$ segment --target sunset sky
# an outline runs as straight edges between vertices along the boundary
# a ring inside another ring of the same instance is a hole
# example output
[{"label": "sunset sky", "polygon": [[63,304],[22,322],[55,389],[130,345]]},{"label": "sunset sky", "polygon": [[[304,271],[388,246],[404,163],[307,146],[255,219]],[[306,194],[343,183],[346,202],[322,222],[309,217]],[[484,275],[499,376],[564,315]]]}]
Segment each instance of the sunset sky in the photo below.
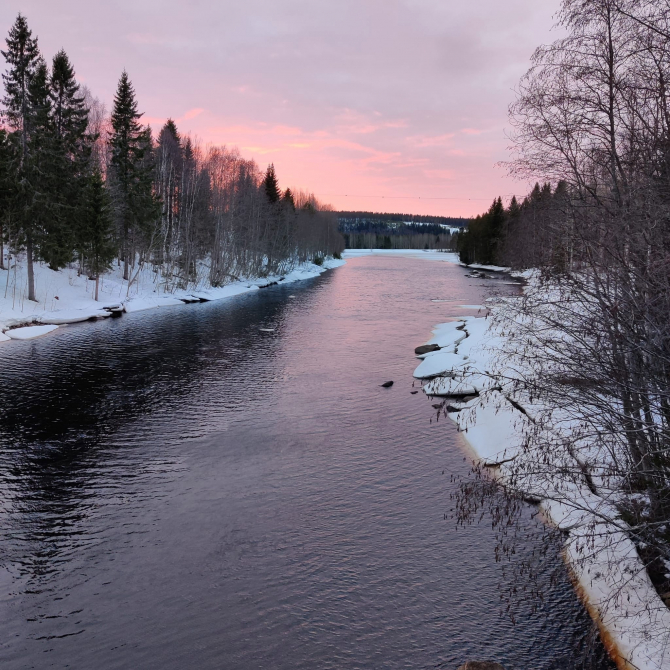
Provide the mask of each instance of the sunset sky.
[{"label": "sunset sky", "polygon": [[3,0],[0,4],[0,27],[4,37],[19,11],[25,15],[48,61],[63,46],[73,61],[79,80],[109,106],[121,71],[127,68],[146,121],[156,130],[169,117],[176,119],[179,129],[206,142],[238,146],[243,156],[255,159],[263,167],[274,162],[281,186],[309,190],[336,208],[468,216],[487,208],[494,196],[525,193],[528,185],[511,180],[496,162],[507,159],[507,108],[535,47],[557,37],[551,29],[559,0],[244,0],[189,0],[108,0]]}]

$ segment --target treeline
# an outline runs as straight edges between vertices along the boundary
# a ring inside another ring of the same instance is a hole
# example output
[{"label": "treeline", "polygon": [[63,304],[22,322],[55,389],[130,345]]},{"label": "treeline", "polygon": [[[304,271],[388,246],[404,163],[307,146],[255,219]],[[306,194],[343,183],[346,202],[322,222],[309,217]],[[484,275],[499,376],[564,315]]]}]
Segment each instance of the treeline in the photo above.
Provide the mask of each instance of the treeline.
[{"label": "treeline", "polygon": [[[498,198],[487,213],[475,219],[458,241],[463,261],[539,268],[538,277],[515,308],[520,312],[509,324],[516,333],[512,345],[533,369],[523,383],[545,407],[556,407],[571,420],[561,423],[549,414],[533,420],[548,427],[527,440],[531,467],[547,466],[562,455],[566,472],[574,472],[576,490],[585,486],[614,510],[603,513],[617,531],[625,531],[635,543],[654,583],[669,603],[670,520],[670,112],[670,5],[649,0],[563,0],[559,18],[566,37],[536,50],[531,68],[521,81],[511,112],[515,158],[509,165],[513,174],[543,182],[520,204],[513,201],[506,209]],[[599,525],[589,539],[603,545]],[[564,503],[579,506],[566,492]]]},{"label": "treeline", "polygon": [[468,219],[460,217],[449,217],[400,213],[385,213],[358,211],[341,211],[337,213],[341,224],[345,223],[350,224],[361,222],[367,222],[371,224],[378,223],[386,224],[391,223],[412,223],[439,224],[451,227],[463,227],[468,223]]},{"label": "treeline", "polygon": [[508,206],[504,206],[501,197],[495,199],[487,212],[470,220],[466,229],[459,233],[456,245],[461,261],[467,264],[476,263],[511,267],[515,269],[535,268],[552,266],[557,269],[564,268],[573,262],[574,246],[563,233],[558,233],[558,224],[566,219],[570,202],[568,184],[560,180],[553,190],[550,183],[536,184],[531,192],[520,204],[514,195]]},{"label": "treeline", "polygon": [[358,212],[339,212],[339,231],[343,234],[347,248],[414,249],[455,249],[451,231],[455,227],[462,226],[468,219],[402,214],[389,214]]},{"label": "treeline", "polygon": [[4,267],[5,247],[12,254],[26,252],[29,300],[35,300],[34,262],[43,261],[56,271],[76,261],[81,272],[97,279],[116,263],[123,266],[123,278],[131,284],[147,262],[153,264],[168,291],[206,280],[215,287],[243,276],[259,276],[279,272],[299,262],[339,253],[344,247],[335,214],[309,194],[280,191],[273,164],[263,173],[253,161],[243,159],[236,150],[214,146],[204,146],[181,134],[170,119],[155,138],[150,127],[142,124],[135,91],[125,70],[121,75],[111,113],[76,81],[74,69],[66,53],[61,50],[48,66],[24,17],[19,14],[6,40],[3,108],[0,135],[0,268]]},{"label": "treeline", "polygon": [[448,230],[442,229],[439,234],[424,232],[420,229],[401,232],[386,231],[378,232],[346,232],[342,233],[347,249],[426,249],[455,250],[455,243],[456,237],[451,235]]}]

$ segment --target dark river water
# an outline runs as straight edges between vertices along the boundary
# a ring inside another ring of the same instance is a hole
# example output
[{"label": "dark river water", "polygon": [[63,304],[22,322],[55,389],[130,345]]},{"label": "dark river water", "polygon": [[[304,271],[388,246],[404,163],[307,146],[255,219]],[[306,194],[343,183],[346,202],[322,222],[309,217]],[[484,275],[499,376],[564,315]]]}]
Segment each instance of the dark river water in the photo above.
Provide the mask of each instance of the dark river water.
[{"label": "dark river water", "polygon": [[[413,348],[427,339],[433,324],[472,312],[458,306],[480,303],[495,282],[465,279],[463,268],[446,263],[386,257],[360,257],[316,279],[265,290],[226,301],[164,309],[62,328],[44,339],[0,345],[0,668],[185,669],[454,668],[468,659],[495,659],[508,669],[609,668],[598,648],[588,667],[579,660],[592,626],[564,574],[555,584],[540,576],[545,598],[537,613],[522,606],[515,623],[502,615],[498,587],[505,578],[494,558],[495,537],[488,520],[459,529],[449,517],[452,476],[468,474],[467,452],[451,421],[430,422],[436,411],[422,393],[412,395]],[[529,538],[518,549],[520,555],[537,549],[541,528],[528,509]],[[385,380],[396,381],[391,390],[378,387]]]}]

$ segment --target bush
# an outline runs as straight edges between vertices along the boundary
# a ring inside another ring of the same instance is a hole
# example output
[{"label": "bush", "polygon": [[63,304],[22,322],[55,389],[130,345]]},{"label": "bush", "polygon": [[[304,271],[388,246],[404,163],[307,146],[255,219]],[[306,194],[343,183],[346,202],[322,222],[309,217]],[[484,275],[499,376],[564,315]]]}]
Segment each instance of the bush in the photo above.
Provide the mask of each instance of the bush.
[{"label": "bush", "polygon": [[313,262],[315,265],[322,266],[324,261],[324,257],[318,255],[313,258]]},{"label": "bush", "polygon": [[341,260],[342,258],[341,253],[339,252],[334,252],[333,254],[333,258],[337,260]]}]

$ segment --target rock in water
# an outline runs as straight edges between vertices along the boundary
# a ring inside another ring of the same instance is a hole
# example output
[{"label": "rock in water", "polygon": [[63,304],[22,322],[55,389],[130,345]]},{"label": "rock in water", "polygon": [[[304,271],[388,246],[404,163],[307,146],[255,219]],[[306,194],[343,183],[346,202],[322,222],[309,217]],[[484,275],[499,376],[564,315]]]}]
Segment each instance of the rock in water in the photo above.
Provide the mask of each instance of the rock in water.
[{"label": "rock in water", "polygon": [[387,388],[391,387],[394,383],[393,381],[388,381],[382,384],[381,383],[381,387]]},{"label": "rock in water", "polygon": [[440,346],[436,344],[429,344],[423,345],[415,348],[415,355],[420,356],[418,355],[423,355],[429,353],[440,350]]},{"label": "rock in water", "polygon": [[460,670],[505,670],[503,666],[496,662],[486,661],[469,661],[464,664],[457,669]]}]

